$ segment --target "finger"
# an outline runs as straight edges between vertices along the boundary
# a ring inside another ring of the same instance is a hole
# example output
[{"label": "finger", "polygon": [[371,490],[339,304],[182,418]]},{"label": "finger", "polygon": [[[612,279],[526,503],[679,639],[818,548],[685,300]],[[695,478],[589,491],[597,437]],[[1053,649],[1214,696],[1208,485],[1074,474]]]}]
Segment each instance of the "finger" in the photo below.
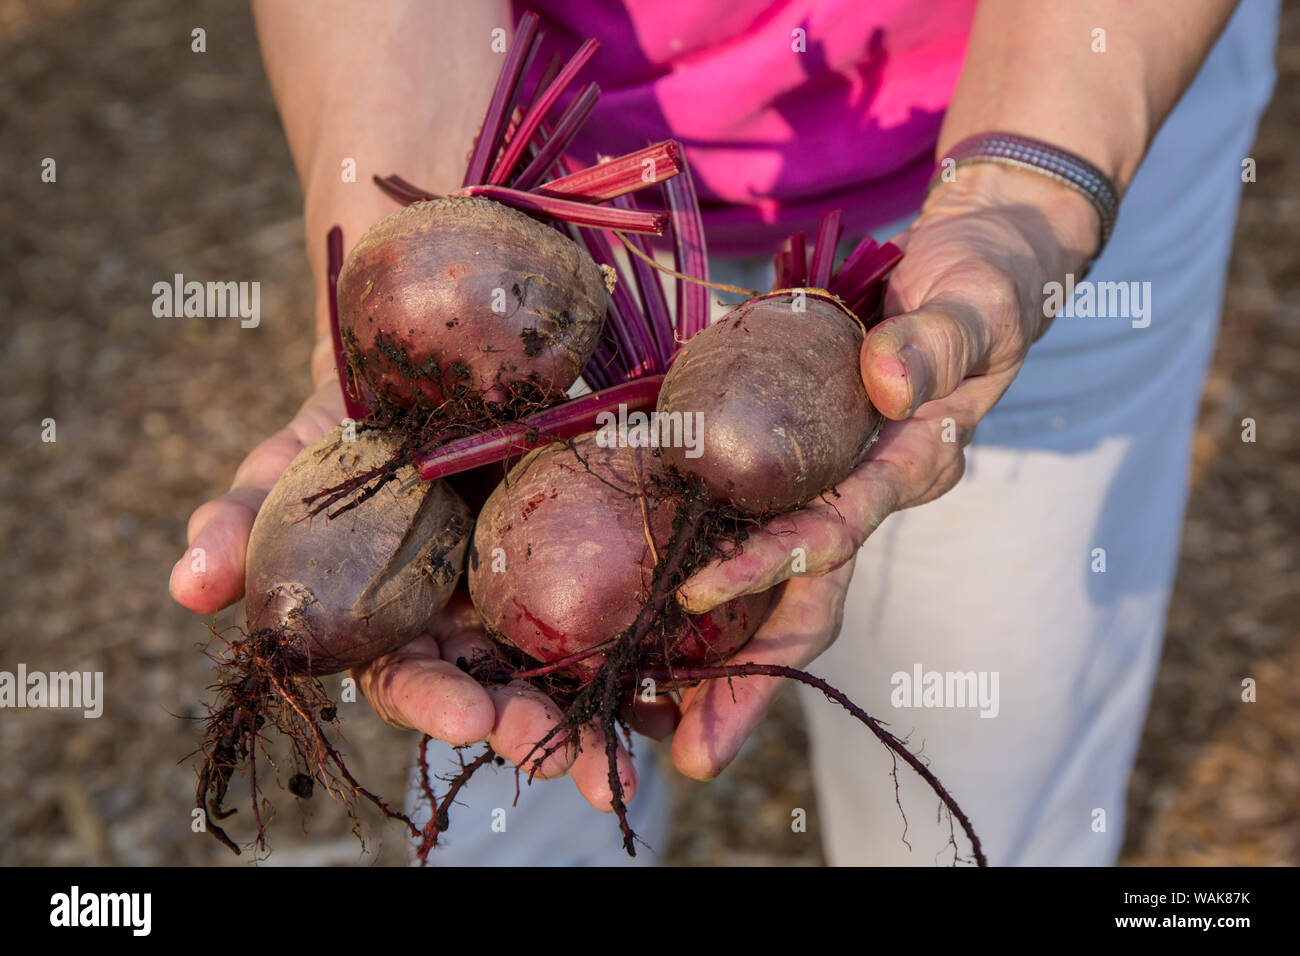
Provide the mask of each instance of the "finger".
[{"label": "finger", "polygon": [[238,600],[243,596],[247,544],[256,514],[269,491],[299,451],[338,423],[341,417],[341,397],[334,401],[323,387],[307,401],[289,425],[257,446],[239,466],[230,492],[199,507],[190,518],[187,529],[188,548],[172,569],[168,588],[177,602],[200,614],[212,614]]},{"label": "finger", "polygon": [[[599,729],[590,726],[582,728],[581,737],[581,750],[569,772],[582,796],[598,811],[606,813],[613,812],[613,795],[610,783],[609,763],[605,748],[605,736]],[[616,742],[616,762],[624,805],[629,804],[635,793],[637,785],[637,775],[630,756],[621,743]]]},{"label": "finger", "polygon": [[564,775],[574,762],[576,751],[560,734],[552,738],[544,748],[538,750],[537,745],[563,717],[562,712],[544,693],[523,681],[514,681],[504,686],[492,688],[488,691],[496,710],[496,722],[489,741],[497,753],[527,773],[533,774],[535,761],[554,746],[553,751],[543,760],[534,775],[544,780]]},{"label": "finger", "polygon": [[487,691],[451,661],[444,660],[437,643],[427,633],[397,651],[371,662],[355,671],[360,687],[377,714],[388,723],[399,728],[417,730],[454,746],[462,746],[487,739],[493,729],[496,717],[495,706]]},{"label": "finger", "polygon": [[[760,676],[707,681],[697,687],[684,706],[681,721],[674,735],[671,750],[674,764],[684,775],[701,780],[713,779],[733,760],[787,680]],[[743,650],[733,657],[731,662],[773,664],[803,668],[827,647],[837,634],[843,610],[843,596],[853,569],[851,565],[824,577],[791,579],[784,586],[773,611]]]},{"label": "finger", "polygon": [[848,562],[873,530],[899,506],[906,478],[890,461],[867,459],[836,487],[836,495],[827,495],[812,504],[772,520],[743,542],[692,575],[678,590],[678,601],[689,614],[700,614],[741,595],[764,591],[795,575],[822,575]]},{"label": "finger", "polygon": [[[562,718],[561,710],[540,690],[522,681],[514,681],[506,685],[489,687],[486,691],[493,704],[495,720],[488,740],[496,753],[531,774],[534,762],[544,751],[535,752],[536,746]],[[457,590],[446,605],[429,621],[428,630],[437,643],[442,660],[449,662],[472,661],[493,651],[490,639],[470,598],[464,591]],[[576,748],[562,744],[543,760],[536,775],[545,779],[564,775],[576,756]],[[557,738],[548,743],[562,743],[562,738]]]},{"label": "finger", "polygon": [[235,489],[218,499],[208,502],[195,511],[190,520],[189,544],[185,552],[173,567],[169,582],[169,590],[173,598],[184,607],[201,614],[212,614],[238,601],[243,594],[247,544],[257,509],[266,495],[268,489]]},{"label": "finger", "polygon": [[861,372],[869,397],[878,410],[888,418],[901,419],[913,414],[925,402],[951,394],[966,377],[983,366],[992,346],[992,327],[976,308],[965,303],[950,300],[946,302],[932,302],[917,310],[887,319],[869,331],[861,353]]},{"label": "finger", "polygon": [[631,729],[640,734],[655,740],[663,740],[670,736],[676,728],[680,716],[676,701],[667,693],[655,693],[650,701],[645,700],[639,688],[629,703],[624,709],[625,716]]},{"label": "finger", "polygon": [[766,590],[794,576],[816,576],[835,569],[847,562],[890,513],[934,500],[957,484],[964,470],[964,450],[974,435],[976,424],[1007,388],[1014,375],[1013,371],[975,376],[962,383],[951,396],[928,403],[906,421],[886,423],[867,457],[831,492],[807,506],[768,522],[744,541],[696,572],[678,589],[678,601],[689,613],[702,613],[740,595]]},{"label": "finger", "polygon": [[447,602],[427,623],[426,630],[440,645],[444,659],[454,661],[463,656],[470,660],[476,653],[489,653],[493,647],[481,619],[466,590],[455,589]]}]

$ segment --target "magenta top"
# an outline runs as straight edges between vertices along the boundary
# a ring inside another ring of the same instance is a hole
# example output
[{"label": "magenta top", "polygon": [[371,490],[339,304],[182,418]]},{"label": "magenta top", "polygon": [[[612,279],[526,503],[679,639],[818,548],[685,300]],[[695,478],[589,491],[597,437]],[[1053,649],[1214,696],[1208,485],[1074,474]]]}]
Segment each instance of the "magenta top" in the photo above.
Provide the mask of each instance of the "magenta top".
[{"label": "magenta top", "polygon": [[725,254],[771,253],[791,231],[814,231],[821,211],[843,208],[846,237],[881,226],[917,208],[931,172],[938,130],[962,65],[975,0],[616,0],[532,0],[515,8],[537,11],[547,36],[542,58],[555,49],[567,57],[589,35],[603,44],[570,94],[593,80],[602,88],[600,103],[572,148],[576,158],[592,162],[597,151],[614,156],[669,137],[684,143],[703,207],[710,251]]}]

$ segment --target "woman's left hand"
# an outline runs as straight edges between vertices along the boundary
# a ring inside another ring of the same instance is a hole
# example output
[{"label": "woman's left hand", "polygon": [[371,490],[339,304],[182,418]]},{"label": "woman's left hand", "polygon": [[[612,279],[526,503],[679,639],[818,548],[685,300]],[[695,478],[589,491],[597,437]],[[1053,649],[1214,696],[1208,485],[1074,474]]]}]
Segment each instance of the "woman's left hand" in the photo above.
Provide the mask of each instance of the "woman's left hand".
[{"label": "woman's left hand", "polygon": [[[884,320],[868,333],[861,355],[861,372],[872,403],[889,419],[863,461],[830,493],[801,509],[773,520],[732,553],[698,571],[680,588],[679,599],[687,611],[698,614],[738,596],[780,586],[783,590],[767,622],[733,662],[757,660],[803,668],[833,641],[838,631],[854,556],[861,545],[890,513],[934,500],[954,487],[964,471],[964,450],[981,418],[993,407],[1017,375],[1029,347],[1051,324],[1044,307],[1044,284],[1073,272],[1078,279],[1097,243],[1098,219],[1090,203],[1076,192],[1033,173],[987,164],[959,168],[957,181],[941,184],[931,195],[913,228],[894,240],[905,255],[890,277]],[[783,682],[775,677],[705,682],[687,698],[673,744],[674,763],[687,775],[702,778],[715,776],[735,755]]]}]

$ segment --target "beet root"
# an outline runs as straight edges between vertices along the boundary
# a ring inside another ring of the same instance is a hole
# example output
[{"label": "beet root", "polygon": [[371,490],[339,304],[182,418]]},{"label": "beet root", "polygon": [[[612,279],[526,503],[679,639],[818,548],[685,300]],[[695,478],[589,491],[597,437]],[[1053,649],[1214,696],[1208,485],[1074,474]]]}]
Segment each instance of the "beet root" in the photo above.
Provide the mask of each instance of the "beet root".
[{"label": "beet root", "polygon": [[338,285],[340,327],[349,362],[374,394],[400,408],[435,409],[457,400],[502,405],[523,391],[538,403],[559,399],[578,376],[597,345],[608,301],[604,275],[588,254],[561,233],[520,212],[483,198],[456,197],[412,204],[380,221],[367,232],[345,261]]},{"label": "beet root", "polygon": [[701,432],[698,457],[689,457],[685,446],[665,447],[661,453],[666,465],[702,481],[716,501],[730,503],[753,515],[786,512],[829,490],[855,467],[871,444],[883,419],[869,400],[860,373],[860,351],[866,335],[861,324],[840,305],[812,294],[783,293],[751,300],[691,338],[677,356],[664,381],[658,404],[659,413],[700,414]]},{"label": "beet root", "polygon": [[354,441],[344,441],[337,429],[295,457],[260,509],[250,536],[246,566],[247,627],[250,633],[274,629],[295,640],[292,654],[302,668],[317,676],[335,673],[385,654],[410,641],[448,600],[460,575],[472,524],[468,508],[445,482],[421,482],[411,467],[404,468],[372,496],[333,518],[326,513],[312,515],[304,500],[326,485],[344,482],[354,474],[366,472],[392,458],[397,446],[380,431],[361,430]]},{"label": "beet root", "polygon": [[296,771],[288,783],[296,796],[309,797],[317,781],[350,808],[356,796],[367,799],[418,833],[407,817],[365,789],[352,777],[322,728],[336,719],[336,710],[318,678],[379,657],[414,639],[449,599],[460,575],[472,525],[468,508],[444,482],[421,482],[410,467],[399,469],[394,479],[341,515],[312,514],[303,499],[323,485],[342,481],[394,456],[394,440],[378,430],[362,430],[350,442],[336,429],[297,455],[261,507],[251,532],[246,563],[247,633],[230,643],[218,663],[218,702],[208,718],[196,802],[209,832],[238,854],[239,847],[214,821],[235,811],[221,809],[232,776],[247,761],[259,847],[266,848],[255,764],[266,723],[290,739]]},{"label": "beet root", "polygon": [[[486,502],[478,520],[469,560],[469,591],[490,632],[543,664],[576,657],[565,669],[576,677],[589,678],[599,670],[606,657],[593,649],[604,647],[629,628],[643,608],[656,565],[673,532],[679,499],[665,486],[662,466],[648,449],[601,447],[591,433],[568,443],[550,444],[527,455]],[[722,661],[745,643],[764,616],[771,601],[771,592],[742,597],[705,614],[690,617],[671,604],[657,634],[648,643],[641,664],[690,665]]]}]

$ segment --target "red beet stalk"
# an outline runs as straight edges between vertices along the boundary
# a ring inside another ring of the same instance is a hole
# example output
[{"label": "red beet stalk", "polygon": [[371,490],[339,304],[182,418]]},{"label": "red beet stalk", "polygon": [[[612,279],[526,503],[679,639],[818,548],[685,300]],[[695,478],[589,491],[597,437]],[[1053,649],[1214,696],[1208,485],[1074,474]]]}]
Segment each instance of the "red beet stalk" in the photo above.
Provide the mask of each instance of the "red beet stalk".
[{"label": "red beet stalk", "polygon": [[531,190],[569,146],[596,106],[600,93],[599,85],[592,83],[574,100],[562,115],[553,133],[547,136],[545,124],[540,130],[546,141],[511,185],[514,189]]},{"label": "red beet stalk", "polygon": [[605,160],[561,178],[543,184],[535,190],[541,193],[589,202],[598,202],[614,198],[675,177],[682,169],[681,148],[676,141],[666,140],[616,158]]},{"label": "red beet stalk", "polygon": [[822,215],[820,222],[810,270],[809,283],[815,288],[827,288],[831,280],[836,248],[839,242],[842,231],[842,211],[837,209]]},{"label": "red beet stalk", "polygon": [[608,239],[603,233],[589,230],[577,230],[577,239],[583,243],[596,263],[614,269],[617,278],[607,315],[606,329],[618,343],[616,355],[624,376],[632,378],[651,373],[662,373],[667,370],[660,366],[646,318],[646,310],[642,302],[633,296],[632,286],[621,268]]},{"label": "red beet stalk", "polygon": [[572,83],[580,71],[599,47],[599,43],[593,39],[587,39],[557,76],[541,93],[530,107],[489,176],[487,182],[494,185],[503,184],[523,156],[524,152],[545,116]]},{"label": "red beet stalk", "polygon": [[498,148],[500,137],[514,109],[522,79],[536,52],[537,28],[540,19],[533,12],[525,12],[520,20],[505,63],[499,76],[480,134],[470,158],[462,185],[469,186],[483,183],[490,164]]},{"label": "red beet stalk", "polygon": [[339,322],[337,285],[343,262],[343,238],[341,228],[336,225],[329,232],[327,238],[327,282],[330,328],[336,368],[348,417],[359,422],[368,418],[368,409],[345,358]]},{"label": "red beet stalk", "polygon": [[799,231],[788,239],[789,273],[788,281],[790,287],[804,287],[807,283],[807,263],[805,234]]},{"label": "red beet stalk", "polygon": [[480,185],[463,188],[456,194],[464,196],[480,196],[527,213],[544,216],[586,227],[661,235],[667,222],[667,214],[620,209],[567,200],[534,192],[526,192],[502,186]]},{"label": "red beet stalk", "polygon": [[638,379],[567,401],[490,432],[485,432],[447,443],[415,461],[421,479],[433,480],[499,461],[550,443],[574,437],[598,428],[598,415],[607,412],[617,414],[622,406],[627,412],[651,410],[655,406],[664,376],[652,376]]},{"label": "red beet stalk", "polygon": [[[683,156],[681,160],[681,173],[664,184],[674,244],[674,267],[677,272],[704,280],[708,280],[707,252],[703,224],[695,188],[688,164]],[[688,340],[708,324],[710,310],[707,286],[678,279],[676,283],[676,346]]]},{"label": "red beet stalk", "polygon": [[[673,322],[670,317],[667,302],[659,276],[659,272],[641,257],[633,255],[630,259],[630,263],[655,347],[656,371],[666,371],[671,361],[672,354],[675,349]],[[648,242],[638,236],[629,236],[626,240],[645,256],[653,258],[653,252]],[[636,203],[631,195],[624,195],[614,200],[616,206],[631,211],[636,211]]]},{"label": "red beet stalk", "polygon": [[392,198],[404,205],[409,205],[415,202],[433,200],[439,197],[415,186],[396,174],[392,174],[387,177],[373,176],[373,180],[379,188]]}]

